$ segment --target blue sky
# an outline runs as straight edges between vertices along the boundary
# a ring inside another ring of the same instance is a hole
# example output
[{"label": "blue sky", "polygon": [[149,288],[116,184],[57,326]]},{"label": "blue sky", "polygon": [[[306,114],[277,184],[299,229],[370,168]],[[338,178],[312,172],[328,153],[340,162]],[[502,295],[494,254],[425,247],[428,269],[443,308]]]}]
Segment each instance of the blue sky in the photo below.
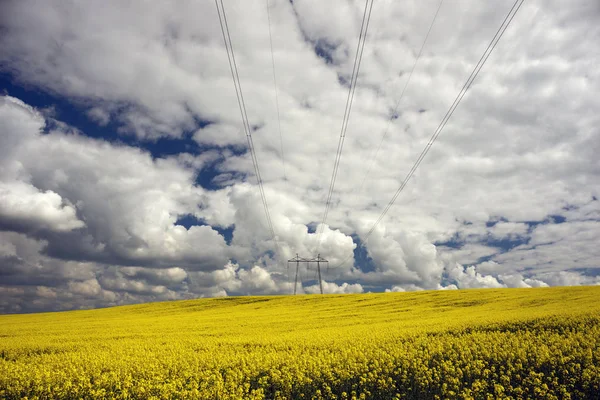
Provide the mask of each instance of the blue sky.
[{"label": "blue sky", "polygon": [[[333,267],[323,274],[328,293],[600,284],[599,138],[599,58],[594,50],[600,36],[597,5],[581,0],[566,9],[558,2],[526,1],[476,81],[408,185],[372,235],[367,234],[426,144],[511,5],[464,3],[459,7],[443,3],[424,43],[439,2],[406,2],[375,3],[327,224],[319,235],[362,18],[363,2],[270,1],[273,59],[265,4],[225,1],[243,92],[276,240],[270,235],[242,125],[216,11],[209,1],[148,8],[141,2],[92,3],[8,1],[0,5],[0,90],[0,312],[24,312],[86,308],[152,301],[231,295],[292,293],[287,260],[295,256],[314,257],[318,251]],[[317,293],[314,271],[305,271],[300,293]]]}]

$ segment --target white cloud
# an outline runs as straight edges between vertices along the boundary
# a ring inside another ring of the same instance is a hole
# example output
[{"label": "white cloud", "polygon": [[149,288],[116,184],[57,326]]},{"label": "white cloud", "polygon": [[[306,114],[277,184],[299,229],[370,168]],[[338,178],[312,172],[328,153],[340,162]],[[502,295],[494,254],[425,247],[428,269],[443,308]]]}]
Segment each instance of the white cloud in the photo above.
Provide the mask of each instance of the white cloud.
[{"label": "white cloud", "polygon": [[59,231],[68,231],[82,227],[86,224],[77,218],[75,208],[71,205],[65,204],[61,196],[50,190],[42,192],[32,186],[22,182],[9,183],[0,181],[0,217],[3,223],[16,229],[47,229]]},{"label": "white cloud", "polygon": [[[61,252],[69,251],[71,257],[76,255],[111,262],[157,264],[179,262],[189,268],[217,268],[227,260],[224,238],[209,226],[194,226],[188,229],[175,224],[178,216],[197,212],[204,199],[212,196],[193,184],[194,174],[192,170],[183,167],[174,159],[152,160],[149,155],[137,149],[114,145],[55,130],[45,135],[39,134],[44,122],[24,106],[9,98],[0,107],[7,116],[8,128],[2,138],[19,134],[19,138],[12,140],[13,151],[0,162],[10,174],[11,165],[19,165],[8,178],[21,177],[22,181],[3,181],[0,191],[4,201],[0,213],[4,225],[28,222],[59,231],[67,231],[85,226],[85,230],[69,237],[68,249],[64,248],[66,239],[49,241],[49,251]],[[28,118],[38,122],[34,126],[28,122]]]},{"label": "white cloud", "polygon": [[192,292],[203,296],[244,295],[264,295],[287,294],[292,293],[293,285],[283,274],[272,272],[260,266],[255,265],[249,268],[242,268],[238,265],[230,262],[221,269],[213,272],[196,272],[190,273],[190,284],[189,288]]},{"label": "white cloud", "polygon": [[524,223],[504,222],[497,222],[489,231],[492,236],[498,239],[515,239],[526,234],[528,230],[528,226]]},{"label": "white cloud", "polygon": [[[365,291],[360,283],[349,284],[345,282],[339,285],[335,282],[331,282],[323,281],[322,284],[324,294],[337,294],[358,293],[362,293]],[[320,293],[320,287],[318,284],[315,285],[304,287],[305,293],[316,294]]]},{"label": "white cloud", "polygon": [[57,298],[57,292],[52,288],[44,286],[38,286],[36,289],[36,295],[42,298],[46,298],[53,299]]},{"label": "white cloud", "polygon": [[247,291],[247,293],[269,294],[277,291],[277,285],[268,271],[258,266],[254,266],[249,270],[238,270],[238,277],[241,286],[239,290]]},{"label": "white cloud", "polygon": [[97,280],[95,279],[90,279],[90,280],[79,282],[69,282],[68,287],[71,292],[75,294],[80,294],[86,296],[92,296],[96,295],[100,293],[102,289]]},{"label": "white cloud", "polygon": [[[465,265],[476,264],[481,258],[493,256],[501,251],[497,248],[488,246],[477,243],[467,243],[459,248],[451,248],[443,246],[437,246],[437,249],[440,253],[440,257],[447,262],[455,261]],[[487,263],[480,263],[480,267]]]},{"label": "white cloud", "polygon": [[[286,293],[286,261],[297,253],[310,258],[318,250],[333,266],[350,257],[345,267],[330,270],[325,278],[378,291],[385,288],[422,289],[594,283],[600,266],[598,208],[600,165],[598,52],[600,8],[594,2],[575,0],[565,7],[556,1],[533,0],[526,2],[437,142],[365,247],[372,264],[354,269],[352,234],[364,238],[423,148],[511,5],[484,1],[467,7],[444,4],[385,139],[380,141],[437,5],[418,1],[375,3],[331,208],[321,241],[308,229],[321,221],[348,88],[339,81],[348,78],[352,69],[363,4],[359,2],[271,1],[271,16],[287,180],[283,179],[265,7],[237,0],[226,4],[248,115],[279,249],[269,236],[250,157],[243,152],[245,142],[214,4],[207,2],[147,5],[136,1],[103,3],[23,0],[2,2],[0,70],[21,86],[58,98],[116,141],[94,140],[60,121],[69,117],[57,104],[44,114],[7,95],[0,107],[0,221],[2,228],[27,234],[1,233],[0,250],[6,254],[5,269],[12,271],[1,309],[16,310],[38,296],[40,307],[89,307],[97,304],[80,293],[64,299],[60,293],[98,282],[104,292],[94,292],[102,304],[246,293]],[[119,143],[119,139],[144,146],[161,137],[192,139],[201,145],[202,153],[153,158],[147,151]],[[186,229],[176,224],[179,218],[191,215],[207,224]],[[195,184],[197,175],[212,176],[213,191]],[[234,230],[230,246],[214,227]],[[372,157],[381,142],[381,149],[367,177]]]},{"label": "white cloud", "polygon": [[[424,290],[424,289],[420,287],[413,284],[408,284],[410,285],[393,285],[391,288],[385,289],[385,292],[403,292],[420,291]],[[438,289],[445,289],[445,287],[441,287]]]},{"label": "white cloud", "polygon": [[444,265],[437,253],[436,247],[421,234],[401,231],[397,232],[385,232],[381,230],[377,230],[370,236],[366,246],[369,254],[376,266],[376,271],[365,273],[357,271],[352,271],[350,276],[360,279],[371,284],[382,285],[392,283],[401,283],[405,285],[415,285],[420,287],[432,289],[436,287],[442,275]]},{"label": "white cloud", "polygon": [[598,268],[600,259],[600,249],[595,244],[600,236],[600,223],[593,221],[579,221],[556,224],[545,224],[539,225],[531,232],[529,243],[516,247],[511,251],[496,257],[496,261],[512,270],[533,269],[534,273],[554,272],[577,269]]},{"label": "white cloud", "polygon": [[520,274],[516,274],[512,275],[499,275],[499,279],[508,287],[519,288],[544,287],[548,287],[549,285],[541,280],[535,279],[525,278]]},{"label": "white cloud", "polygon": [[577,272],[571,271],[557,271],[553,272],[549,272],[538,275],[551,286],[566,286],[589,285],[600,285],[600,278],[597,276],[587,276]]},{"label": "white cloud", "polygon": [[87,115],[93,120],[97,122],[100,126],[104,126],[108,124],[110,121],[110,113],[100,107],[93,107],[87,111]]},{"label": "white cloud", "polygon": [[473,288],[501,288],[506,286],[498,281],[498,279],[490,275],[483,275],[476,271],[476,267],[472,266],[465,268],[457,263],[454,267],[448,269],[448,279],[460,289]]}]

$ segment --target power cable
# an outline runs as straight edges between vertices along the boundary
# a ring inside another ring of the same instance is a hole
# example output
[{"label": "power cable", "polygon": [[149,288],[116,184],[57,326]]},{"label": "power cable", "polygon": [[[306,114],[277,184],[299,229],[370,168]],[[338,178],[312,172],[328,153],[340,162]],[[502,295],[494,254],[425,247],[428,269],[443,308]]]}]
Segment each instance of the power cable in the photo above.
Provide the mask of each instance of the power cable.
[{"label": "power cable", "polygon": [[245,134],[247,139],[248,147],[250,153],[258,183],[261,197],[269,231],[279,254],[279,248],[272,222],[260,172],[258,161],[251,133],[252,131],[248,118],[240,80],[236,61],[225,10],[222,0],[220,0],[220,8],[219,5],[219,0],[215,0],[218,15],[232,77],[235,89]]},{"label": "power cable", "polygon": [[[395,201],[425,157],[460,103],[468,90],[471,86],[494,49],[508,27],[521,7],[525,0],[516,0],[486,49],[466,81],[427,144],[421,153],[411,169],[394,195],[362,241],[361,245],[364,246],[377,226],[385,216]],[[336,267],[342,266],[352,256],[349,256]]]},{"label": "power cable", "polygon": [[391,116],[388,120],[385,129],[375,153],[370,162],[366,172],[362,180],[359,189],[355,192],[360,193],[370,173],[374,163],[378,156],[384,141],[388,134],[391,123],[395,118],[401,101],[408,86],[429,37],[438,15],[444,0],[441,0],[437,8],[416,58],[403,88],[394,108]]},{"label": "power cable", "polygon": [[[270,11],[269,0],[265,0],[266,2],[267,19],[268,25],[270,47],[273,77],[275,100],[277,114],[278,128],[280,143],[280,151],[282,167],[283,177],[285,182],[289,181],[288,180],[286,170],[283,142],[281,124],[280,110],[278,90],[276,75],[276,71],[274,54],[273,47],[271,24]],[[288,283],[292,284],[288,265],[287,274]],[[278,254],[281,254],[277,241],[275,241],[278,249]]]},{"label": "power cable", "polygon": [[336,155],[324,212],[322,220],[318,230],[317,241],[317,253],[319,248],[324,227],[327,219],[339,167],[349,119],[356,87],[359,72],[370,19],[373,5],[373,0],[366,0],[356,53],[350,83],[345,109],[344,116],[342,122]]},{"label": "power cable", "polygon": [[280,142],[280,150],[282,167],[284,180],[287,181],[287,177],[285,163],[284,155],[282,134],[280,112],[279,100],[277,82],[276,75],[275,60],[274,56],[272,36],[271,25],[270,13],[269,0],[265,0],[266,2],[267,18],[268,22],[269,34],[270,47],[272,66],[274,88],[275,90],[275,99],[277,114],[278,126]]}]

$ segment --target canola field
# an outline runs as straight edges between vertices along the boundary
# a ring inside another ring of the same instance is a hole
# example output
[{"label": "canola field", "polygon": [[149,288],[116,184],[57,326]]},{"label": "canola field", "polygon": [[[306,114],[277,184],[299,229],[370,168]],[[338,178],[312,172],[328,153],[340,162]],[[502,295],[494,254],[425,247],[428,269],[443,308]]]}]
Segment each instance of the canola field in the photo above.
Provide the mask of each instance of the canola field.
[{"label": "canola field", "polygon": [[404,293],[217,298],[138,305],[86,311],[0,316],[0,399],[96,398],[153,399],[453,399],[526,398],[565,399],[600,398],[600,287],[569,287],[561,288],[443,291]]}]

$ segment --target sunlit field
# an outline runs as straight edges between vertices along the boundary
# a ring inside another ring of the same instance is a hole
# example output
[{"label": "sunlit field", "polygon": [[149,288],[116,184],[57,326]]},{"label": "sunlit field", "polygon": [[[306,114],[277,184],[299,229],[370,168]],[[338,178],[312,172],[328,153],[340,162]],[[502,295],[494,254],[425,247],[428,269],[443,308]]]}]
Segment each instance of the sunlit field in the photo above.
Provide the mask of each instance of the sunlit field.
[{"label": "sunlit field", "polygon": [[0,398],[103,398],[310,399],[469,398],[600,398],[600,287],[571,287],[567,288],[477,290],[345,295],[217,298],[138,305],[86,311],[0,316]]}]

